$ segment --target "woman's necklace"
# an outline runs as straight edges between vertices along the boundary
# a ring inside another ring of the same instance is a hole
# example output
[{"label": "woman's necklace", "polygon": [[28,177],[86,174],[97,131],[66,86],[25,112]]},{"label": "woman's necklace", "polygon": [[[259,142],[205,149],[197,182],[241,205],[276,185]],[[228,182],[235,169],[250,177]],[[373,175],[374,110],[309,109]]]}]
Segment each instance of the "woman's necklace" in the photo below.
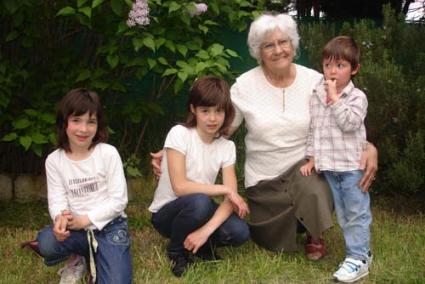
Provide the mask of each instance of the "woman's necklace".
[{"label": "woman's necklace", "polygon": [[286,88],[290,86],[294,81],[295,80],[296,72],[295,66],[292,63],[286,77],[284,74],[279,74],[271,72],[266,69],[263,71],[267,80],[274,86],[282,89],[282,113],[283,111],[284,113],[286,104],[285,105],[286,95],[285,97]]}]

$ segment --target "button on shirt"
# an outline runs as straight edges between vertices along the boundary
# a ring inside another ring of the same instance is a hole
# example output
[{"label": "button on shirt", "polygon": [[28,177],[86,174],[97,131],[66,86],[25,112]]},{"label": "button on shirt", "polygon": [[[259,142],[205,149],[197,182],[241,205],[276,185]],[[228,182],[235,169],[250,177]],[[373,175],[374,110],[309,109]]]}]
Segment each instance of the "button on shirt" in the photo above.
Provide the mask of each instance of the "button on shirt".
[{"label": "button on shirt", "polygon": [[357,89],[351,81],[343,90],[339,99],[335,104],[326,104],[326,98],[327,94],[324,88],[324,82],[322,79],[313,92],[313,95],[310,102],[310,109],[311,121],[307,145],[306,156],[309,157],[313,156],[315,160],[315,168],[319,171],[327,170],[334,171],[342,171],[355,170],[359,168],[360,158],[363,151],[363,146],[366,139],[366,132],[364,124],[368,104],[366,96],[361,90]]}]

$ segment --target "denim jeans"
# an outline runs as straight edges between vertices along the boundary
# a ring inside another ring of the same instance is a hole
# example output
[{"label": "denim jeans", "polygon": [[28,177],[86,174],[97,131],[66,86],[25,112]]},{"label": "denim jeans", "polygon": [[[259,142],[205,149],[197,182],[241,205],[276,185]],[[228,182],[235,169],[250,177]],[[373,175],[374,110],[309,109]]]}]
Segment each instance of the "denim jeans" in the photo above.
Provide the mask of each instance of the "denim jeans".
[{"label": "denim jeans", "polygon": [[323,172],[331,188],[333,193],[335,209],[338,222],[343,232],[346,248],[346,256],[361,260],[366,260],[370,249],[370,226],[372,219],[370,207],[370,198],[369,193],[363,191],[359,188],[358,184],[364,173],[358,169],[352,171],[339,172],[323,171]]},{"label": "denim jeans", "polygon": [[[96,269],[97,279],[96,283],[115,284],[128,283],[132,283],[132,268],[130,250],[130,237],[128,231],[127,220],[122,217],[118,217],[109,223],[101,230],[93,230],[95,238],[98,243],[98,247],[95,256]],[[51,266],[66,260],[70,255],[75,254],[83,256],[88,260],[89,252],[89,246],[87,236],[87,231],[84,230],[70,231],[70,235],[65,241],[59,241],[54,237],[52,226],[47,226],[38,233],[37,238],[39,245],[40,252],[44,258],[46,265]]]},{"label": "denim jeans", "polygon": [[[209,221],[215,212],[218,206],[210,197],[204,194],[196,193],[180,197],[168,203],[157,212],[152,214],[152,223],[155,229],[163,236],[171,240],[167,248],[168,255],[179,255],[184,254],[184,248],[183,243],[187,236],[194,231],[202,226]],[[227,220],[216,229],[204,246],[200,248],[200,251],[204,250],[211,245],[214,247],[231,245],[236,246],[243,244],[249,239],[249,229],[247,223],[233,213]]]}]

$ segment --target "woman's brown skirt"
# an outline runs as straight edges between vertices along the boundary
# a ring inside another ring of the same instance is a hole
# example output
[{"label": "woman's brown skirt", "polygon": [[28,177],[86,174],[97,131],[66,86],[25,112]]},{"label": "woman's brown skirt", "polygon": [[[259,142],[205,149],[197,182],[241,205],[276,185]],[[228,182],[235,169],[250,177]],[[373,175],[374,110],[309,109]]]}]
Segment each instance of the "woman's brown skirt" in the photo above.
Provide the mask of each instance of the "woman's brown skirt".
[{"label": "woman's brown skirt", "polygon": [[259,245],[269,250],[276,251],[297,251],[296,237],[297,233],[297,220],[304,225],[307,230],[314,238],[318,238],[322,233],[333,225],[332,218],[333,202],[331,190],[323,176],[317,175],[315,171],[309,176],[302,176],[299,169],[305,162],[304,160],[299,162],[283,174],[271,180],[260,181],[257,185],[247,188],[246,193],[250,210],[250,219],[249,223],[251,232],[252,239]]}]

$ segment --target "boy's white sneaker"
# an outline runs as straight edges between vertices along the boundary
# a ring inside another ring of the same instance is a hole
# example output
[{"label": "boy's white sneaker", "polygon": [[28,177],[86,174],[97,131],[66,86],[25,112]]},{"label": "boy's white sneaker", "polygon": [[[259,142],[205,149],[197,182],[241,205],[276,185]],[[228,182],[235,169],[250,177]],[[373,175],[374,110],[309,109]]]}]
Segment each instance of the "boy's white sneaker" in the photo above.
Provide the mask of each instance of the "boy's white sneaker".
[{"label": "boy's white sneaker", "polygon": [[333,276],[336,280],[341,282],[348,283],[354,282],[368,275],[369,273],[368,265],[367,261],[363,261],[354,259],[349,257],[347,257],[339,266],[338,270],[333,274]]},{"label": "boy's white sneaker", "polygon": [[79,283],[82,279],[86,271],[86,265],[84,257],[79,256],[79,260],[74,264],[71,265],[67,263],[64,267],[59,270],[58,273],[61,277],[59,284],[74,284]]},{"label": "boy's white sneaker", "polygon": [[373,256],[370,250],[368,253],[367,259],[369,268],[370,266],[371,265],[373,260]]}]

